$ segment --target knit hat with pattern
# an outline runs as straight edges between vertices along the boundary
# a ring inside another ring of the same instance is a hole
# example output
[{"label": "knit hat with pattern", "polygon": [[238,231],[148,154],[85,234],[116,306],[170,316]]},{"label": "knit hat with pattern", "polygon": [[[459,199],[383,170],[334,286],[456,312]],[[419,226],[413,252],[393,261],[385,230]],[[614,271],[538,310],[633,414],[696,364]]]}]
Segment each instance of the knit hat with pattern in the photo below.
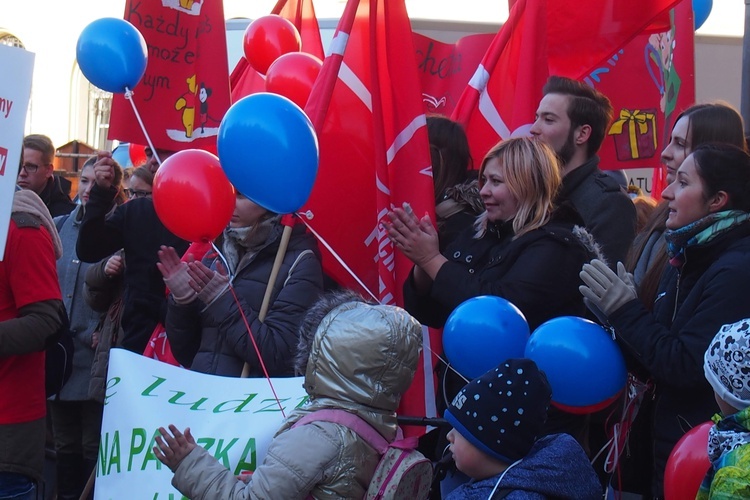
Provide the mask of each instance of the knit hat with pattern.
[{"label": "knit hat with pattern", "polygon": [[718,396],[738,410],[742,410],[750,406],[750,319],[745,319],[735,323],[722,326],[710,344],[704,355],[704,372],[706,378]]},{"label": "knit hat with pattern", "polygon": [[522,458],[528,453],[539,436],[546,419],[551,396],[551,390],[545,375],[534,362],[528,359],[510,359],[467,384],[456,396],[445,413],[445,418],[467,441],[486,454],[503,462],[511,463]]}]

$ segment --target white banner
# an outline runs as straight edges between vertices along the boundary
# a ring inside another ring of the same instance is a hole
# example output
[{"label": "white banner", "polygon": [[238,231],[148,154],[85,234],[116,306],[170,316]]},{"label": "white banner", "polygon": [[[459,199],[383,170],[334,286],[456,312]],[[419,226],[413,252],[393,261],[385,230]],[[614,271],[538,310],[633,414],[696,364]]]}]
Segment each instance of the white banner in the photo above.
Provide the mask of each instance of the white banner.
[{"label": "white banner", "polygon": [[[267,379],[231,378],[203,374],[176,367],[120,349],[113,349],[111,353],[100,445],[96,473],[95,499],[125,499],[174,500],[182,497],[171,485],[172,472],[157,460],[152,450],[159,428],[173,424],[182,431],[188,426],[199,445],[206,449],[236,475],[248,470],[254,470],[262,461],[272,437],[281,425],[283,418]],[[271,379],[286,415],[306,402],[307,396],[303,388],[303,377]]]},{"label": "white banner", "polygon": [[3,70],[4,77],[0,79],[0,260],[3,260],[9,225],[13,198],[21,155],[25,124],[31,90],[34,59],[34,54],[23,49],[0,44],[0,66]]}]

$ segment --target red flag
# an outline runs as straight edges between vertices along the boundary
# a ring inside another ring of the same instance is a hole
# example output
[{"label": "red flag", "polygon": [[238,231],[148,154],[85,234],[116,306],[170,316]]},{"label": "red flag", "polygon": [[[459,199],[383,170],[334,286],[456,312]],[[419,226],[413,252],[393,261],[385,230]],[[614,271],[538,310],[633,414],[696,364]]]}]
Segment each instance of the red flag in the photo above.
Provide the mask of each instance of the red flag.
[{"label": "red flag", "polygon": [[[280,15],[293,23],[299,32],[302,40],[302,51],[313,55],[324,60],[324,53],[318,24],[312,0],[279,0],[270,13]],[[243,56],[239,60],[230,77],[231,97],[233,102],[253,93],[265,91],[265,77],[254,70]]]},{"label": "red flag", "polygon": [[[133,101],[154,147],[171,150],[200,148],[215,152],[219,124],[230,104],[226,39],[222,3],[218,0],[143,1],[127,0],[124,18],[135,26],[144,36],[148,49],[148,64],[144,77],[134,90]],[[108,138],[141,144],[148,144],[134,111],[123,95],[114,95]]]},{"label": "red flag", "polygon": [[498,140],[516,135],[527,135],[535,114],[543,86],[549,75],[560,75],[580,80],[593,69],[601,65],[625,44],[644,31],[662,31],[669,28],[669,9],[681,0],[635,0],[628,2],[593,0],[516,0],[508,19],[496,36],[456,107],[453,117],[465,125],[476,163]]},{"label": "red flag", "polygon": [[[343,261],[343,265],[335,259],[331,251],[324,250],[324,269],[344,287],[366,289],[382,303],[402,304],[402,285],[413,265],[401,252],[396,253],[380,223],[390,209],[408,201],[418,216],[428,213],[434,221],[434,196],[426,125],[414,57],[411,28],[403,0],[349,0],[338,26],[331,47],[331,55],[326,58],[305,110],[316,128],[320,145],[320,167],[313,191],[305,209],[312,217],[307,223]],[[413,384],[414,391],[402,398],[401,412],[408,415],[434,415],[434,382],[430,377],[425,381],[424,373],[432,373],[432,358],[428,354],[424,357],[425,369],[418,373]],[[430,352],[429,336],[424,335],[425,354]],[[425,393],[431,401],[425,403]]]}]

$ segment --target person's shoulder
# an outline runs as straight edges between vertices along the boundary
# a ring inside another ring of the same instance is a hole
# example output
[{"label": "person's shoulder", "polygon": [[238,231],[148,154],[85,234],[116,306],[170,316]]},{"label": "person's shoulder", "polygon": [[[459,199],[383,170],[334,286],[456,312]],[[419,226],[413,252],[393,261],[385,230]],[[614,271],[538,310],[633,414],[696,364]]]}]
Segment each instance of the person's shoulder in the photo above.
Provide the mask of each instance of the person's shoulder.
[{"label": "person's shoulder", "polygon": [[39,229],[42,225],[42,220],[37,216],[30,213],[24,212],[13,212],[11,215],[11,219],[15,224],[19,228],[26,228]]}]

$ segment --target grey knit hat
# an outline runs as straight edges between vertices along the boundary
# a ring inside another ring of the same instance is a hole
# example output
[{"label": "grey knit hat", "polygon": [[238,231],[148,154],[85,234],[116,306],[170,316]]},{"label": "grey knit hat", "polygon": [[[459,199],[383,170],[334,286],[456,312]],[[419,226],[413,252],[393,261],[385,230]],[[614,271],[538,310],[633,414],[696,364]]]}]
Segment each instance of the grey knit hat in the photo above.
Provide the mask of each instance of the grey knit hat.
[{"label": "grey knit hat", "polygon": [[492,457],[507,463],[514,462],[524,457],[528,453],[539,436],[545,423],[551,396],[551,389],[544,374],[533,361],[526,359],[510,359],[469,383],[458,393],[444,415],[446,419],[464,438],[481,451]]},{"label": "grey knit hat", "polygon": [[750,404],[750,319],[745,319],[735,323],[722,326],[710,344],[704,355],[704,367],[705,377],[719,397],[739,410],[747,408]]}]

